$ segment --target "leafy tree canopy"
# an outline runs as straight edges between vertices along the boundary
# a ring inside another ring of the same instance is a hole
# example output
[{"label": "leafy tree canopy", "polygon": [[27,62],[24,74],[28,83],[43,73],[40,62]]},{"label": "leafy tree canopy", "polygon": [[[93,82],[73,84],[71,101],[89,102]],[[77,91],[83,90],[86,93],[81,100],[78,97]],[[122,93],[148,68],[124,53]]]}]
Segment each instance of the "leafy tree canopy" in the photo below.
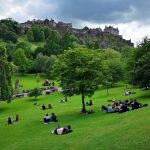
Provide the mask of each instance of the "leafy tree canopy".
[{"label": "leafy tree canopy", "polygon": [[8,100],[8,103],[12,98],[12,96],[13,92],[11,80],[12,72],[11,64],[7,61],[6,50],[4,47],[0,46],[0,80],[1,78],[0,83],[0,100]]},{"label": "leafy tree canopy", "polygon": [[77,48],[71,49],[64,51],[64,53],[58,57],[58,59],[55,64],[54,68],[55,72],[59,77],[60,82],[61,80],[61,85],[63,89],[63,93],[70,96],[76,94],[81,94],[82,96],[82,101],[83,109],[85,109],[84,101],[84,97],[93,95],[98,86],[99,82],[100,84],[104,78],[103,73],[105,69],[104,65],[102,63],[102,58],[100,54],[94,51],[87,48],[79,47],[81,48]]}]

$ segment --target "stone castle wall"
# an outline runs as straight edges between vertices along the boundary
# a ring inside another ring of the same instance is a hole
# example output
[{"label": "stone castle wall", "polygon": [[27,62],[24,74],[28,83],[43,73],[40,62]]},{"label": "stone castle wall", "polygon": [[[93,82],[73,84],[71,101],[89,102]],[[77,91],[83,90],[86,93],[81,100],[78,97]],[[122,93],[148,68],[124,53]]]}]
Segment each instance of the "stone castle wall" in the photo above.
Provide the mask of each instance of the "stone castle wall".
[{"label": "stone castle wall", "polygon": [[91,29],[87,27],[86,27],[82,29],[73,28],[71,23],[67,23],[61,22],[56,23],[53,19],[49,20],[50,19],[40,20],[36,20],[34,19],[33,21],[29,21],[20,24],[22,28],[23,28],[25,32],[34,24],[45,25],[52,29],[56,30],[61,33],[69,32],[70,33],[75,35],[83,45],[85,42],[85,38],[88,37],[93,38],[91,39],[95,40],[99,37],[103,39],[103,38],[105,35],[108,36],[110,35],[118,37],[120,40],[121,41],[131,46],[133,46],[133,42],[132,44],[131,40],[126,40],[122,38],[122,35],[119,35],[119,29],[112,26],[105,26],[104,30],[100,29],[102,28],[97,28]]}]

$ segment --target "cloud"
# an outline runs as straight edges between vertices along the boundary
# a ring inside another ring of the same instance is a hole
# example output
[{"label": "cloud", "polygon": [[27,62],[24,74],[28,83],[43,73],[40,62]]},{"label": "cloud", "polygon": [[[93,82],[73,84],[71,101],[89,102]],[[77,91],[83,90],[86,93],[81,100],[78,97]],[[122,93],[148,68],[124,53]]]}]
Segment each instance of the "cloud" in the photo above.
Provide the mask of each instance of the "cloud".
[{"label": "cloud", "polygon": [[0,8],[1,13],[0,15],[0,19],[4,18],[8,18],[10,17],[20,22],[25,21],[29,19],[36,19],[40,18],[42,19],[46,18],[50,13],[53,17],[56,12],[58,8],[55,2],[51,3],[52,2],[48,0],[44,0],[45,2],[44,4],[42,0],[34,0],[36,1],[30,0],[25,0],[27,1],[21,0],[6,0],[1,3]]},{"label": "cloud", "polygon": [[102,0],[75,0],[77,1],[71,0],[64,0],[64,4],[63,2],[62,4],[59,11],[60,11],[61,18],[78,19],[85,21],[90,21],[100,23],[121,23],[121,22],[125,23],[133,21],[141,22],[144,20],[149,22],[150,18],[149,20],[150,8],[149,10],[150,5],[150,1],[148,0]]},{"label": "cloud", "polygon": [[124,37],[128,39],[132,38],[132,41],[136,42],[140,39],[150,31],[148,24],[150,23],[149,13],[150,15],[150,0],[1,0],[0,11],[0,19],[7,18],[12,18],[19,22],[23,22],[27,20],[38,19],[52,18],[58,21],[71,22],[74,27],[79,27],[88,26],[93,27],[97,26],[98,27],[102,27],[106,24],[107,25],[114,25],[115,27],[119,27],[121,33]]}]

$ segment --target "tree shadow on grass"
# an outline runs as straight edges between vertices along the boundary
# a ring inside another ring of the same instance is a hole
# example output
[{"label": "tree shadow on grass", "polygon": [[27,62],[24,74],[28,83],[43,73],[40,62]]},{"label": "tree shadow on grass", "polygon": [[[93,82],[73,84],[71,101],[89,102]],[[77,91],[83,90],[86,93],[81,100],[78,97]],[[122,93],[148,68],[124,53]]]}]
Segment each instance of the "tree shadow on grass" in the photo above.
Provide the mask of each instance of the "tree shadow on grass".
[{"label": "tree shadow on grass", "polygon": [[0,109],[0,113],[4,112],[9,109],[7,108],[9,107],[3,107],[1,108]]},{"label": "tree shadow on grass", "polygon": [[41,97],[37,97],[36,101],[34,97],[29,97],[28,100],[27,98],[25,102],[30,103],[31,101],[31,103],[35,102],[33,103],[38,103],[42,100],[44,99]]},{"label": "tree shadow on grass", "polygon": [[148,100],[150,99],[150,94],[146,94],[144,95],[140,95],[136,97],[136,98],[140,100],[145,100],[143,101]]}]

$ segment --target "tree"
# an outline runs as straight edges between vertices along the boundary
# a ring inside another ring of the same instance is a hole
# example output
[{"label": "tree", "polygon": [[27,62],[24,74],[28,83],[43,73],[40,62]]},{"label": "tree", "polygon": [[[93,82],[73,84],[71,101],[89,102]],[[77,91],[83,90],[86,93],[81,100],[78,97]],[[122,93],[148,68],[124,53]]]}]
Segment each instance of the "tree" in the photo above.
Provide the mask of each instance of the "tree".
[{"label": "tree", "polygon": [[4,40],[8,42],[11,42],[16,43],[17,41],[17,36],[14,32],[10,31],[6,31],[4,35]]},{"label": "tree", "polygon": [[136,64],[135,75],[135,79],[136,83],[137,83],[142,86],[150,86],[150,52],[148,52],[148,53],[144,55],[140,58],[139,59],[137,63]]},{"label": "tree", "polygon": [[40,73],[45,72],[46,66],[46,64],[49,58],[48,56],[43,56],[43,54],[41,53],[39,53],[36,58],[34,62],[33,67],[37,73]]},{"label": "tree", "polygon": [[9,103],[12,98],[13,90],[12,88],[11,77],[12,76],[11,72],[12,68],[11,70],[11,65],[7,60],[6,53],[6,49],[4,47],[0,47],[0,100],[8,100]]},{"label": "tree", "polygon": [[88,37],[87,36],[85,43],[86,46],[91,49],[99,49],[100,45],[99,47],[99,42],[98,41],[94,41],[94,40]]},{"label": "tree", "polygon": [[30,42],[39,42],[44,40],[45,38],[44,31],[42,30],[44,30],[42,26],[38,25],[34,25],[28,30],[27,35],[27,37]]},{"label": "tree", "polygon": [[110,60],[106,60],[108,61],[105,61],[105,64],[109,67],[109,71],[111,75],[112,79],[111,77],[112,80],[111,83],[117,83],[119,81],[123,80],[124,74],[124,67],[121,61],[112,60],[114,61]]},{"label": "tree", "polygon": [[0,27],[2,23],[4,25],[7,27],[7,30],[11,31],[17,34],[17,35],[20,34],[21,34],[22,30],[21,31],[21,27],[18,22],[15,21],[10,18],[8,19],[4,19],[0,20]]},{"label": "tree", "polygon": [[123,80],[124,74],[124,65],[122,61],[121,60],[122,56],[121,58],[121,53],[112,49],[106,49],[102,51],[102,53],[104,60],[104,64],[108,66],[109,70],[109,81],[108,79],[107,84],[110,83],[111,83],[112,86],[112,83],[115,83],[121,80]]},{"label": "tree", "polygon": [[31,58],[32,56],[31,46],[28,44],[24,42],[19,42],[18,44],[17,42],[16,49],[20,48],[23,49],[25,54],[27,58]]},{"label": "tree", "polygon": [[43,55],[47,55],[48,56],[53,55],[57,55],[62,53],[62,49],[60,43],[61,38],[60,34],[56,31],[52,30],[50,35],[49,36],[46,41],[46,45],[45,43],[44,48],[42,51]]},{"label": "tree", "polygon": [[63,94],[66,96],[71,96],[75,94],[80,95],[81,93],[82,97],[82,106],[84,110],[85,108],[85,104],[84,100],[85,96],[92,96],[97,88],[98,88],[98,84],[100,84],[103,79],[103,72],[105,68],[104,67],[102,63],[102,59],[100,54],[95,51],[85,48],[80,47],[80,48],[69,49],[69,50],[64,51],[64,53],[59,56],[54,65],[54,71],[59,77],[58,79],[60,80],[62,88],[63,88]]},{"label": "tree", "polygon": [[37,97],[41,95],[42,95],[42,90],[40,88],[36,88],[32,90],[31,91],[29,94],[30,97],[34,96],[36,101],[37,99]]},{"label": "tree", "polygon": [[66,50],[70,48],[74,48],[77,44],[77,38],[73,35],[72,35],[69,33],[65,33],[61,39],[61,43],[60,43],[63,50]]},{"label": "tree", "polygon": [[22,74],[29,69],[30,64],[28,59],[27,59],[25,54],[23,50],[20,48],[16,50],[13,55],[13,61],[15,65],[17,65],[19,70]]},{"label": "tree", "polygon": [[144,86],[150,86],[150,58],[149,60],[150,56],[150,38],[149,40],[146,36],[143,40],[138,46],[135,50],[133,54],[128,63],[128,69],[129,73],[130,81],[131,82],[137,85]]},{"label": "tree", "polygon": [[135,63],[134,74],[134,79],[137,84],[141,86],[150,86],[150,58],[149,60],[150,56],[150,39],[149,39],[146,37],[145,37],[142,42],[138,45],[137,50],[135,52],[134,59]]}]

